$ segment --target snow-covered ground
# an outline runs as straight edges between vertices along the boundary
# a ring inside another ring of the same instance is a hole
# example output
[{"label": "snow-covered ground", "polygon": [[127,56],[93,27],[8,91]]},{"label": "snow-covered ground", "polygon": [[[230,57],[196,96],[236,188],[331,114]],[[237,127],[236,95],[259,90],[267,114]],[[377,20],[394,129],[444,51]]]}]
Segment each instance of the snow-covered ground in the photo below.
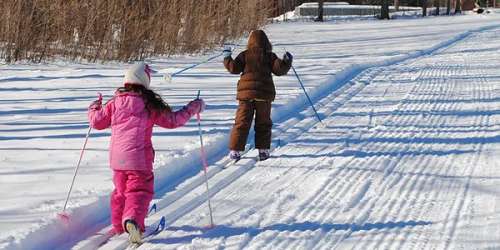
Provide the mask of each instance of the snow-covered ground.
[{"label": "snow-covered ground", "polygon": [[[304,249],[316,248],[397,249],[421,248],[454,249],[500,249],[499,175],[500,128],[500,14],[381,21],[362,21],[339,23],[294,22],[269,25],[265,29],[274,45],[274,51],[281,55],[285,48],[294,54],[294,63],[324,121],[321,125],[315,119],[292,72],[286,77],[275,77],[278,94],[273,111],[274,122],[273,158],[256,164],[253,150],[238,164],[221,171],[235,108],[235,84],[238,77],[225,73],[220,58],[195,68],[166,83],[159,74],[153,78],[153,87],[176,109],[194,98],[199,88],[209,107],[202,115],[204,136],[212,164],[209,173],[216,227],[206,231],[207,217],[199,156],[199,144],[196,125],[193,119],[187,126],[173,130],[156,129],[153,139],[157,154],[155,165],[158,212],[151,216],[149,222],[162,215],[167,217],[168,228],[141,246],[147,249],[201,248]],[[55,216],[62,208],[87,129],[86,108],[99,91],[109,98],[120,84],[125,64],[74,64],[53,63],[45,65],[0,65],[0,163],[0,249],[68,249],[108,224],[108,193],[112,190],[111,173],[107,166],[109,131],[93,131],[69,206],[71,217],[69,224],[63,224]],[[172,72],[212,56],[150,59],[150,63],[161,72]],[[119,236],[103,248],[108,249],[123,245]]]}]

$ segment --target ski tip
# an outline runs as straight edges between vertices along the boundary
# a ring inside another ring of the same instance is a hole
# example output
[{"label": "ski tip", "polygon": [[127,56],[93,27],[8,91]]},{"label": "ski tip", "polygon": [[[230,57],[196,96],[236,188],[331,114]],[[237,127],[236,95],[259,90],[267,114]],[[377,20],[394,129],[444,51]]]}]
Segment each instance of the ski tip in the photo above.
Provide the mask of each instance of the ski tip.
[{"label": "ski tip", "polygon": [[156,213],[157,209],[157,207],[156,202],[155,205],[154,203],[150,209],[148,214]]},{"label": "ski tip", "polygon": [[227,164],[222,166],[222,169],[227,169],[237,164],[238,163],[238,159],[237,161],[232,161]]},{"label": "ski tip", "polygon": [[166,224],[166,220],[165,216],[162,216],[162,217],[159,224],[157,231],[163,231],[165,228]]}]

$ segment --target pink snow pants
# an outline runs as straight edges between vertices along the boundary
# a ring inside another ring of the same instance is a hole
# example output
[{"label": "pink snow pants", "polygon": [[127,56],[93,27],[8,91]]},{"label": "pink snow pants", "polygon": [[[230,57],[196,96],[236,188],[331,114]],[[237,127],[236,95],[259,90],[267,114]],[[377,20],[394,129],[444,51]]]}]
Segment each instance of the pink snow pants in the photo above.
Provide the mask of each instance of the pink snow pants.
[{"label": "pink snow pants", "polygon": [[115,188],[111,196],[111,219],[114,231],[119,234],[124,232],[123,224],[126,220],[131,219],[137,223],[143,232],[145,229],[144,220],[147,215],[149,206],[154,194],[154,176],[152,171],[122,170],[114,170],[113,176],[113,180]]}]

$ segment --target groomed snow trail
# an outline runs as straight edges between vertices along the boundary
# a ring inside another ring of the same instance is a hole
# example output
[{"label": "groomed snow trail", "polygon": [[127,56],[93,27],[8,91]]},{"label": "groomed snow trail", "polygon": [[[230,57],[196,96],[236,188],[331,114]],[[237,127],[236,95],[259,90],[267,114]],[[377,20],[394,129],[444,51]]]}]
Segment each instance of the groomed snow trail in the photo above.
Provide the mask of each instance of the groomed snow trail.
[{"label": "groomed snow trail", "polygon": [[[216,194],[212,200],[217,227],[206,231],[206,206],[200,206],[177,220],[164,231],[146,242],[140,249],[203,249],[207,248],[252,249],[475,249],[500,247],[498,228],[500,220],[500,205],[497,187],[500,181],[500,173],[495,157],[500,151],[500,57],[499,52],[500,28],[475,33],[435,53],[386,67],[375,67],[364,71],[349,82],[348,86],[317,102],[320,113],[332,113],[325,117],[323,127],[314,122],[314,117],[305,118],[281,135],[285,139],[288,133],[294,139],[273,151],[273,158],[256,164]],[[191,196],[202,196],[202,192],[195,193]],[[313,128],[304,124],[316,124]],[[235,165],[233,171],[242,166]]]},{"label": "groomed snow trail", "polygon": [[[202,229],[208,222],[203,176],[200,172],[198,127],[193,119],[184,127],[173,130],[156,129],[153,138],[156,151],[155,174],[157,213],[150,216],[149,222],[165,215],[170,228],[144,245],[142,249],[201,248],[359,248],[418,248],[455,249],[500,248],[497,237],[499,220],[497,200],[499,147],[498,128],[498,34],[499,14],[398,19],[389,21],[307,22],[276,23],[264,27],[274,45],[274,50],[279,56],[285,47],[294,54],[294,64],[327,126],[320,128],[293,74],[274,78],[278,93],[273,108],[275,158],[256,165],[254,149],[236,166],[223,170],[228,134],[234,119],[236,75],[229,75],[218,59],[187,71],[166,85],[161,74],[153,74],[153,87],[176,109],[193,99],[199,89],[209,106],[202,116],[203,131],[210,162],[209,174],[218,228],[208,231]],[[86,108],[99,91],[108,99],[122,83],[123,71],[129,64],[118,63],[100,64],[57,62],[46,64],[0,64],[0,133],[0,249],[69,249],[76,244],[94,249],[90,236],[109,225],[109,194],[112,190],[111,173],[108,167],[109,130],[92,133],[69,205],[70,223],[65,225],[55,216],[61,210],[87,128]],[[209,54],[148,59],[154,69],[170,73],[190,66],[221,52],[217,50]],[[126,241],[114,238],[104,249],[123,249]],[[245,48],[237,46],[234,55]]]}]

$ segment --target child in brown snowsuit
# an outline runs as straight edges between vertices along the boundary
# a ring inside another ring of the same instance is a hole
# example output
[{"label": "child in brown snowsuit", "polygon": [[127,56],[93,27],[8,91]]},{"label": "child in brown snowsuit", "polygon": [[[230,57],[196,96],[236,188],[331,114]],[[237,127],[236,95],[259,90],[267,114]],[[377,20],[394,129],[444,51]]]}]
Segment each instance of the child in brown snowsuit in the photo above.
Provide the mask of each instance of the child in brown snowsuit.
[{"label": "child in brown snowsuit", "polygon": [[262,160],[269,158],[269,152],[271,141],[271,131],[272,127],[271,112],[271,103],[275,98],[275,88],[272,77],[272,73],[278,76],[287,74],[292,64],[292,55],[287,51],[281,60],[272,51],[272,46],[266,34],[261,30],[255,30],[251,32],[246,50],[242,52],[233,60],[230,49],[224,49],[224,66],[231,74],[241,74],[237,87],[237,99],[240,103],[236,113],[235,122],[231,132],[230,143],[230,157],[236,161],[240,159],[240,152],[244,151],[250,127],[255,113],[255,146],[259,151],[259,159]]}]

